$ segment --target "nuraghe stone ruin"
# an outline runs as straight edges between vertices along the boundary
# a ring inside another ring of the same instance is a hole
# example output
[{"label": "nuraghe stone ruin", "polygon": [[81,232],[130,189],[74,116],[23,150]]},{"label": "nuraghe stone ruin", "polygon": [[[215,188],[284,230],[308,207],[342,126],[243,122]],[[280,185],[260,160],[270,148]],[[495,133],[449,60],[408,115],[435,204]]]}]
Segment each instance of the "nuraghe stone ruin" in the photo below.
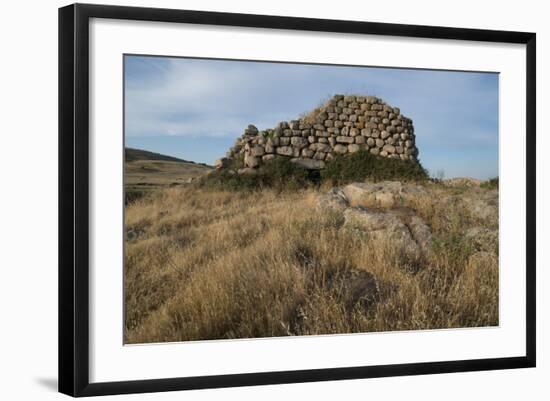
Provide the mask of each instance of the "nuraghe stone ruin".
[{"label": "nuraghe stone ruin", "polygon": [[294,162],[308,169],[321,169],[338,154],[354,153],[362,149],[376,155],[391,158],[417,161],[419,152],[415,144],[415,136],[412,120],[402,115],[399,108],[390,106],[375,96],[334,95],[331,99],[305,116],[295,120],[280,122],[275,128],[260,131],[253,125],[249,125],[223,158],[216,161],[216,168],[222,169],[230,165],[235,158],[243,158],[245,168],[239,169],[239,173],[250,173],[267,161],[279,156],[289,158]]}]

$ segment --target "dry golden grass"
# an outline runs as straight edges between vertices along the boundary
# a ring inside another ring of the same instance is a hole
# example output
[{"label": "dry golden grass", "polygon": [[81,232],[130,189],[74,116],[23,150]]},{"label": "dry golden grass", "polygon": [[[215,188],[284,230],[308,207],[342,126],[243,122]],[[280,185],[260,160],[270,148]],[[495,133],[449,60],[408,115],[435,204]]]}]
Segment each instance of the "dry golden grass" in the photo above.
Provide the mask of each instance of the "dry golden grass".
[{"label": "dry golden grass", "polygon": [[[483,326],[498,325],[498,247],[482,252],[462,234],[472,225],[495,228],[496,221],[472,217],[467,204],[445,198],[458,190],[432,186],[430,195],[403,200],[405,206],[413,208],[432,228],[434,236],[432,252],[416,262],[414,270],[390,241],[371,241],[368,236],[344,226],[341,212],[319,212],[315,206],[317,192],[313,190],[282,193],[267,190],[249,193],[200,190],[192,187],[180,187],[161,190],[126,207],[126,229],[133,234],[125,243],[125,342],[133,343],[322,334]],[[463,191],[484,191],[478,188]]]},{"label": "dry golden grass", "polygon": [[172,161],[158,160],[134,160],[125,163],[125,184],[127,189],[154,189],[165,186],[185,183],[189,179],[198,177],[211,170],[209,167],[199,164]]}]

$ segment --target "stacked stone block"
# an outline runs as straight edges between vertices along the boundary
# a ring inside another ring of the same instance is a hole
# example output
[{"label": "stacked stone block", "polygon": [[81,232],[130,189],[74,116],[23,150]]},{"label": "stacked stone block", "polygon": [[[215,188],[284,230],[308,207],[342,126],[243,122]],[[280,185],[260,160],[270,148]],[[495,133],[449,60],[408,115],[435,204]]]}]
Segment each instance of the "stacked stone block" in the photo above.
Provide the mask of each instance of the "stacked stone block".
[{"label": "stacked stone block", "polygon": [[242,157],[246,168],[242,172],[247,172],[260,166],[265,162],[276,157],[289,157],[291,161],[310,169],[322,169],[335,155],[353,153],[362,149],[376,155],[390,158],[416,161],[419,153],[415,145],[415,136],[412,120],[402,115],[399,108],[390,106],[375,96],[336,95],[321,106],[301,119],[280,122],[275,128],[259,131],[254,125],[249,125],[228,152],[226,158],[218,160],[216,164],[217,168],[223,168],[234,158]]}]

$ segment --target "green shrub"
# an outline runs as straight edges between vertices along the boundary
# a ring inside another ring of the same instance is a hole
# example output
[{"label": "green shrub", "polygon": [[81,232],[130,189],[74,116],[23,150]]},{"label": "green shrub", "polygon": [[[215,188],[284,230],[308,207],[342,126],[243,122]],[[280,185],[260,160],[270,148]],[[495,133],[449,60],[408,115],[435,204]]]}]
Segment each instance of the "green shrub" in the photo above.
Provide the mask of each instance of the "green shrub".
[{"label": "green shrub", "polygon": [[424,180],[428,178],[427,171],[421,166],[420,162],[408,160],[394,159],[374,155],[364,150],[351,154],[336,156],[333,160],[327,163],[326,167],[321,174],[323,181],[329,181],[334,185],[339,185],[355,181],[363,181],[368,179],[373,181],[390,180],[398,180],[413,181]]},{"label": "green shrub", "polygon": [[499,178],[497,177],[493,178],[492,178],[482,183],[481,183],[480,187],[482,188],[489,189],[498,189],[499,187]]},{"label": "green shrub", "polygon": [[221,171],[214,171],[201,179],[197,184],[201,187],[206,188],[228,190],[260,190],[264,188],[271,188],[282,191],[285,190],[294,190],[307,187],[316,183],[316,174],[296,164],[291,162],[289,158],[283,157],[278,157],[274,159],[266,162],[257,170],[255,174],[236,174],[236,167],[241,166],[237,160],[236,165]]},{"label": "green shrub", "polygon": [[326,163],[326,168],[320,172],[316,170],[308,170],[292,162],[286,157],[278,157],[265,163],[257,169],[255,174],[239,174],[235,172],[244,165],[242,159],[236,159],[230,167],[221,171],[213,171],[199,181],[197,185],[204,188],[227,190],[260,190],[264,188],[272,188],[280,191],[287,190],[294,190],[314,186],[324,181],[329,182],[333,185],[340,185],[355,181],[370,180],[374,181],[387,180],[396,180],[415,181],[427,179],[428,175],[419,162],[375,156],[365,151],[360,151],[352,154],[337,156],[331,161]]}]

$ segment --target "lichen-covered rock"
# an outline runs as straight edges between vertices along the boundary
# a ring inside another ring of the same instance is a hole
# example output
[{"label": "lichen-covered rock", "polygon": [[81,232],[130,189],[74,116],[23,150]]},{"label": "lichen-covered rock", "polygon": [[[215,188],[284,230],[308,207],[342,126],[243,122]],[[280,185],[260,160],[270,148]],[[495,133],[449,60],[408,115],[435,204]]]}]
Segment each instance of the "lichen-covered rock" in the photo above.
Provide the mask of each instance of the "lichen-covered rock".
[{"label": "lichen-covered rock", "polygon": [[308,138],[300,137],[291,137],[291,145],[300,149],[308,145],[309,143],[307,139]]},{"label": "lichen-covered rock", "polygon": [[251,148],[249,152],[250,156],[263,156],[266,152],[265,153],[265,148],[261,146],[255,146]]},{"label": "lichen-covered rock", "polygon": [[322,169],[325,167],[325,163],[321,160],[310,159],[306,158],[294,158],[290,161],[298,165],[307,169],[315,170]]},{"label": "lichen-covered rock", "polygon": [[402,199],[414,196],[425,195],[426,191],[421,185],[405,184],[398,181],[382,181],[384,182],[372,183],[368,182],[360,183],[352,183],[343,187],[343,191],[352,206],[361,206],[391,208],[398,205]]},{"label": "lichen-covered rock", "polygon": [[344,211],[344,217],[345,221],[344,226],[367,233],[373,241],[378,241],[382,244],[389,244],[410,259],[418,259],[422,254],[422,249],[413,237],[408,227],[393,213],[365,210],[367,209],[349,208]]},{"label": "lichen-covered rock", "polygon": [[341,211],[342,213],[349,205],[345,196],[342,191],[336,188],[334,188],[326,194],[320,195],[317,199],[316,207],[322,211],[329,210]]},{"label": "lichen-covered rock", "polygon": [[293,156],[293,148],[289,146],[281,146],[276,149],[276,153],[280,155],[287,156]]},{"label": "lichen-covered rock", "polygon": [[334,152],[338,154],[343,154],[347,153],[348,149],[347,146],[342,145],[340,144],[334,146]]},{"label": "lichen-covered rock", "polygon": [[[417,191],[414,187],[410,189],[398,182],[386,182],[381,185],[369,183],[354,183],[342,188],[334,188],[327,193],[319,196],[316,205],[322,211],[331,210],[343,213],[344,225],[353,230],[358,230],[369,235],[372,240],[379,241],[389,244],[391,248],[399,249],[408,259],[415,260],[430,252],[432,241],[432,233],[430,227],[411,209],[401,208],[389,209],[397,204],[392,194],[405,194]],[[385,193],[376,189],[386,188]],[[379,207],[370,207],[374,204]]]}]

